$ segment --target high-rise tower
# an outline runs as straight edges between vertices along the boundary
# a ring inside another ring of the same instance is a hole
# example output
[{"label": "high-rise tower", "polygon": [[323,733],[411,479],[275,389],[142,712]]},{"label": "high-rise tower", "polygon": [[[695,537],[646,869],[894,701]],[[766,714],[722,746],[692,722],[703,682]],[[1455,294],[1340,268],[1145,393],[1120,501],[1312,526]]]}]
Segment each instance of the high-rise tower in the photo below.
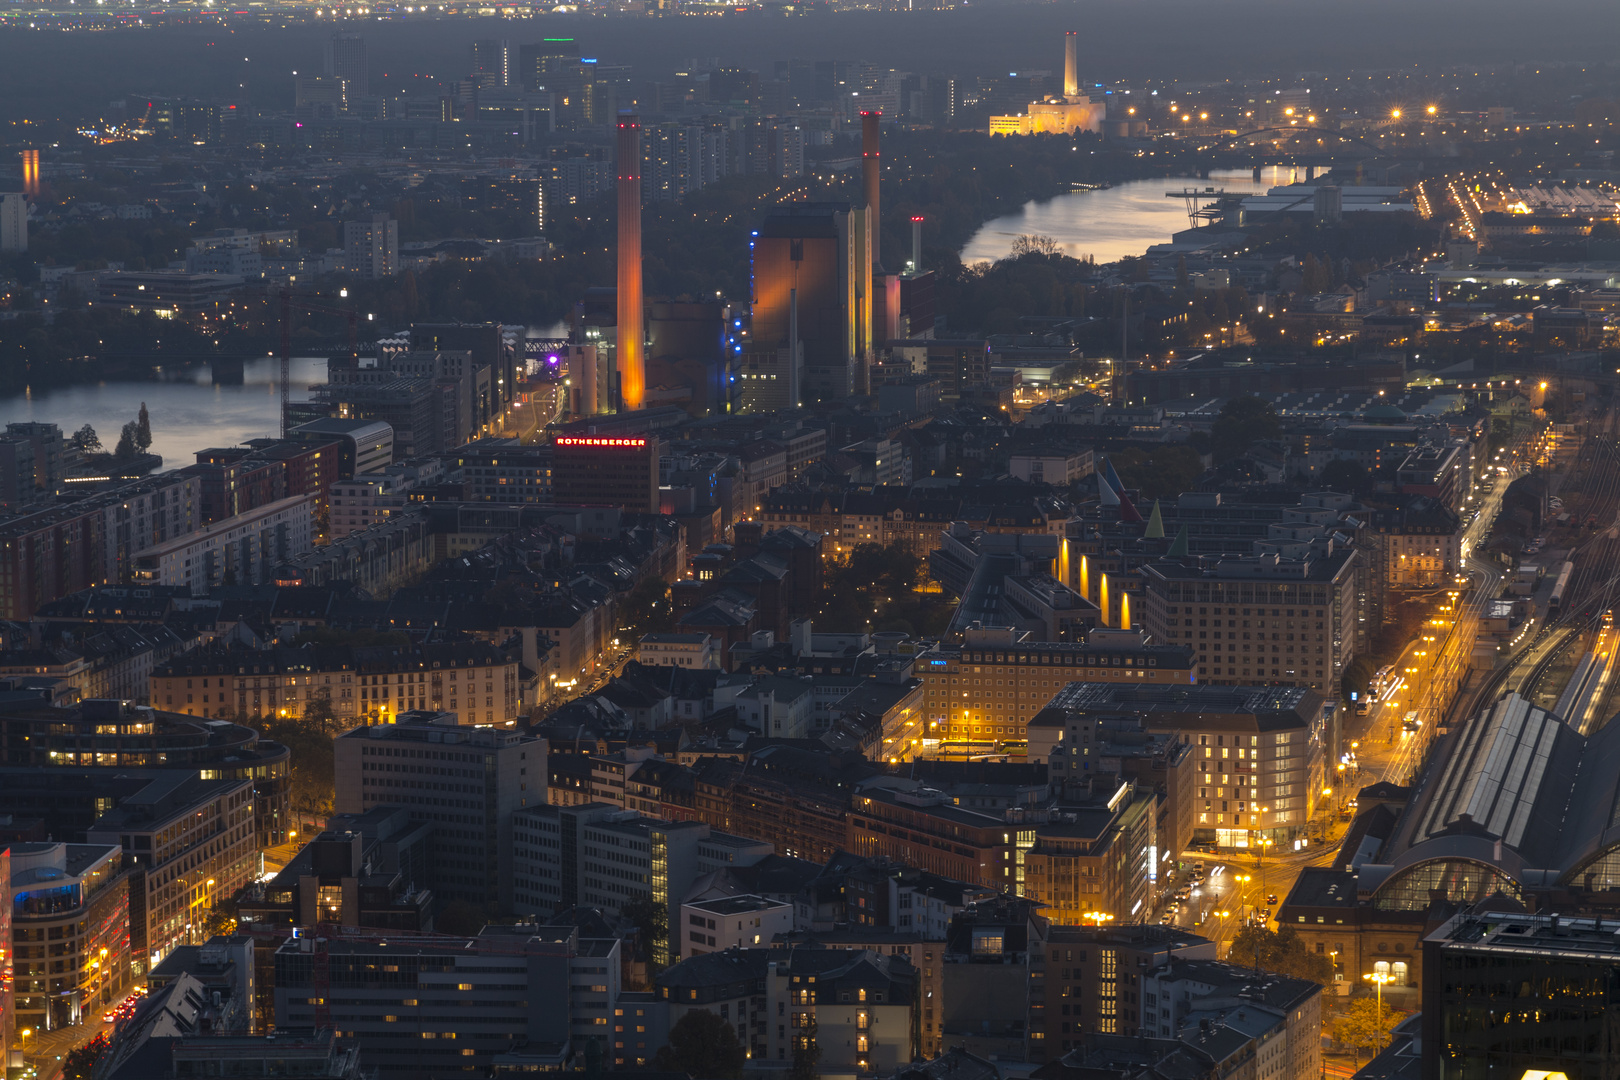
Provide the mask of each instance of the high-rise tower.
[{"label": "high-rise tower", "polygon": [[471,48],[472,72],[475,76],[494,76],[493,84],[503,87],[511,85],[513,52],[509,40],[503,39],[479,39],[474,41]]},{"label": "high-rise tower", "polygon": [[864,201],[869,209],[871,236],[871,251],[873,264],[881,267],[880,232],[880,128],[881,112],[877,110],[861,111],[862,127],[862,172]]},{"label": "high-rise tower", "polygon": [[618,236],[616,365],[619,377],[621,407],[625,412],[642,408],[645,388],[643,292],[641,234],[641,148],[639,116],[631,112],[618,115],[616,158],[618,205]]},{"label": "high-rise tower", "polygon": [[335,34],[327,42],[325,52],[325,74],[347,81],[350,98],[363,96],[369,93],[369,63],[366,39],[362,35],[350,34]]},{"label": "high-rise tower", "polygon": [[1077,97],[1080,93],[1079,78],[1078,34],[1074,31],[1067,31],[1065,40],[1064,97],[1069,98]]}]

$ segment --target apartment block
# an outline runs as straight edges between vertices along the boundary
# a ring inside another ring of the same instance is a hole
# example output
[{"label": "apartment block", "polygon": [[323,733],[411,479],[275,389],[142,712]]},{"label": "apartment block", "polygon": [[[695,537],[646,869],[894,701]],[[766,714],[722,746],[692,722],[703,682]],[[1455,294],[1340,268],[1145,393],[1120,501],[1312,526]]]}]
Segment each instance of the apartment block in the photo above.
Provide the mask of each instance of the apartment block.
[{"label": "apartment block", "polygon": [[[363,1066],[390,1080],[423,1080],[465,1070],[486,1071],[499,1059],[523,1059],[528,1066],[554,1072],[572,1065],[576,1029],[607,1037],[617,983],[611,973],[580,970],[616,966],[616,942],[582,941],[572,927],[552,928],[529,924],[474,937],[425,944],[380,937],[318,939],[308,936],[286,940],[275,952],[275,1015],[277,1027],[337,1029],[358,1043]],[[575,983],[576,975],[596,981]]]},{"label": "apartment block", "polygon": [[1147,731],[1169,734],[1193,748],[1195,780],[1193,839],[1241,849],[1262,838],[1278,843],[1292,838],[1311,819],[1331,760],[1334,738],[1324,712],[1322,696],[1304,687],[1252,686],[1132,687],[1093,683],[1075,683],[1065,687],[1029,725],[1031,757],[1050,756],[1061,739],[1072,753],[1105,734],[1096,721],[1132,713]]},{"label": "apartment block", "polygon": [[1038,989],[1031,994],[1032,1030],[1042,1033],[1035,1040],[1049,1061],[1081,1046],[1081,1036],[1091,1032],[1132,1036],[1158,1032],[1157,1005],[1152,1026],[1143,1019],[1148,974],[1176,959],[1215,961],[1217,945],[1213,941],[1177,928],[1151,925],[1098,927],[1051,925],[1041,946],[1031,953],[1031,974],[1039,972]]},{"label": "apartment block", "polygon": [[1356,552],[1329,544],[1325,554],[1310,550],[1294,558],[1270,554],[1218,558],[1210,565],[1161,560],[1145,564],[1141,571],[1146,593],[1142,624],[1155,641],[1195,648],[1197,681],[1202,684],[1244,685],[1257,682],[1310,687],[1322,693],[1336,693],[1343,675],[1355,654],[1359,600],[1356,585]]},{"label": "apartment block", "polygon": [[1131,996],[1140,1001],[1139,1035],[1190,1041],[1201,1031],[1222,1024],[1252,1037],[1254,1074],[1258,1080],[1318,1076],[1322,1075],[1322,986],[1311,981],[1258,971],[1235,963],[1221,963],[1208,956],[1194,956],[1192,950],[1181,950],[1149,965],[1150,970],[1132,981],[1140,989]]},{"label": "apartment block", "polygon": [[967,744],[1015,745],[1027,738],[1026,726],[1062,687],[1075,680],[1141,685],[1190,685],[1194,680],[1194,659],[1187,648],[1178,644],[1151,644],[1140,634],[1094,632],[1084,643],[1036,641],[1012,631],[969,630],[962,646],[938,646],[918,656],[914,672],[923,683],[927,728],[924,749]]},{"label": "apartment block", "polygon": [[792,1060],[795,1047],[813,1039],[820,1052],[819,1067],[828,1073],[889,1076],[918,1055],[917,971],[905,957],[861,950],[802,945],[783,948],[750,948],[703,954],[684,960],[658,975],[655,992],[668,1004],[671,1027],[689,1012],[707,1010],[734,1026],[751,1059],[781,1066]]},{"label": "apartment block", "polygon": [[141,975],[178,945],[205,939],[206,917],[216,901],[230,899],[263,870],[255,824],[253,784],[251,780],[201,779],[196,771],[168,770],[100,816],[85,834],[86,842],[120,847],[125,864],[132,869],[129,908],[130,949],[135,973]]},{"label": "apartment block", "polygon": [[519,655],[480,641],[430,643],[412,647],[337,647],[255,650],[236,648],[199,649],[177,656],[152,670],[150,695],[156,705],[189,715],[210,716],[225,712],[254,717],[304,713],[313,706],[328,709],[339,721],[390,725],[415,712],[445,713],[462,725],[511,724],[533,700],[534,689],[526,679]]},{"label": "apartment block", "polygon": [[700,874],[733,866],[747,866],[775,853],[771,844],[716,831],[704,822],[647,818],[608,802],[566,806],[530,806],[514,816],[509,860],[514,881],[513,907],[517,912],[547,914],[566,906],[587,905],[613,914],[632,901],[649,899],[665,909],[671,933],[668,939],[654,943],[654,958],[664,964],[683,947],[678,937],[682,904]]},{"label": "apartment block", "polygon": [[405,806],[416,820],[434,825],[433,890],[445,899],[460,900],[488,909],[510,910],[513,894],[512,840],[514,815],[524,808],[544,804],[546,797],[546,741],[500,728],[458,726],[442,716],[406,713],[395,723],[354,728],[335,739],[336,811],[341,814],[363,814],[379,806]]},{"label": "apartment block", "polygon": [[195,597],[205,595],[210,588],[224,584],[257,584],[272,581],[278,564],[307,553],[313,548],[317,495],[305,494],[280,499],[142,549],[135,555],[133,579],[144,584],[187,586]]},{"label": "apartment block", "polygon": [[195,477],[169,473],[128,484],[116,485],[70,503],[14,518],[0,525],[0,619],[29,619],[43,604],[91,586],[122,583],[134,575],[135,556],[152,546],[192,532],[202,526],[199,480]]}]

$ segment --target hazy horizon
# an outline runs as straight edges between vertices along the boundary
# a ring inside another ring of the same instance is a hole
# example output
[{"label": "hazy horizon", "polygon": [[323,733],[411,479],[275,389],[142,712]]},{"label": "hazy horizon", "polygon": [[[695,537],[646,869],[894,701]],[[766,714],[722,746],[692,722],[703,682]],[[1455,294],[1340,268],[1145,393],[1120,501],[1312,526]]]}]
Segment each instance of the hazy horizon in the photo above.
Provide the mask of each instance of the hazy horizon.
[{"label": "hazy horizon", "polygon": [[[713,57],[766,72],[779,59],[872,59],[888,68],[961,76],[1061,68],[1061,32],[1079,29],[1084,73],[1097,81],[1168,79],[1190,82],[1294,77],[1306,71],[1341,75],[1350,69],[1388,74],[1426,64],[1445,69],[1464,61],[1483,70],[1506,64],[1612,64],[1620,49],[1620,24],[1610,3],[1573,0],[1526,9],[1523,5],[1435,3],[1420,6],[1375,0],[1351,8],[1307,9],[1270,0],[1241,0],[1219,8],[1167,0],[1153,5],[989,4],[929,13],[840,13],[793,19],[765,16],[644,19],[562,15],[520,20],[454,18],[440,21],[345,21],[335,26],[368,36],[374,73],[415,73],[445,81],[466,75],[468,46],[477,37],[506,36],[517,42],[561,34],[578,37],[587,53],[654,78],[694,57]],[[96,33],[0,31],[9,62],[0,66],[0,109],[8,118],[74,116],[130,93],[222,95],[245,78],[249,103],[277,109],[291,104],[292,71],[320,62],[321,42],[336,27],[324,22],[283,28],[179,27]]]}]

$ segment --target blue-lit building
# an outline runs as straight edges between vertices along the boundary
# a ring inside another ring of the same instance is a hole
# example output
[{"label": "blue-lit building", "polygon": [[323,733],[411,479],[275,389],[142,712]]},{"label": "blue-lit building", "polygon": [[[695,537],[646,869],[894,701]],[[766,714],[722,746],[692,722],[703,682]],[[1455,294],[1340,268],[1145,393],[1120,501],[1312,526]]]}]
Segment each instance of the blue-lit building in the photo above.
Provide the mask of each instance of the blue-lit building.
[{"label": "blue-lit building", "polygon": [[0,986],[0,1025],[37,1033],[76,1024],[99,1022],[104,1011],[122,999],[131,988],[130,911],[130,870],[125,868],[121,849],[114,845],[48,842],[13,844],[8,857],[10,898],[1,917],[10,919],[9,940],[14,951],[12,1001],[8,1003]]}]

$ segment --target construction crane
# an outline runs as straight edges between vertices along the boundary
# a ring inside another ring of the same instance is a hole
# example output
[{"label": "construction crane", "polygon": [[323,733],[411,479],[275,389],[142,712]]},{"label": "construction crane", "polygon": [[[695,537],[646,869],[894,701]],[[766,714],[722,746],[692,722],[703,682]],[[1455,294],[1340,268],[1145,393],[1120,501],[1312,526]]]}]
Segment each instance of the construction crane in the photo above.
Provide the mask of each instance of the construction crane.
[{"label": "construction crane", "polygon": [[[326,298],[293,292],[289,287],[279,289],[281,334],[280,339],[280,374],[279,385],[280,407],[280,433],[282,438],[287,438],[290,395],[290,371],[291,335],[294,299],[299,301],[299,309],[309,313],[343,316],[347,322],[347,342],[352,360],[358,360],[357,334],[358,312],[352,307],[339,308],[320,303]],[[342,289],[339,296],[347,298],[347,289]]]}]

